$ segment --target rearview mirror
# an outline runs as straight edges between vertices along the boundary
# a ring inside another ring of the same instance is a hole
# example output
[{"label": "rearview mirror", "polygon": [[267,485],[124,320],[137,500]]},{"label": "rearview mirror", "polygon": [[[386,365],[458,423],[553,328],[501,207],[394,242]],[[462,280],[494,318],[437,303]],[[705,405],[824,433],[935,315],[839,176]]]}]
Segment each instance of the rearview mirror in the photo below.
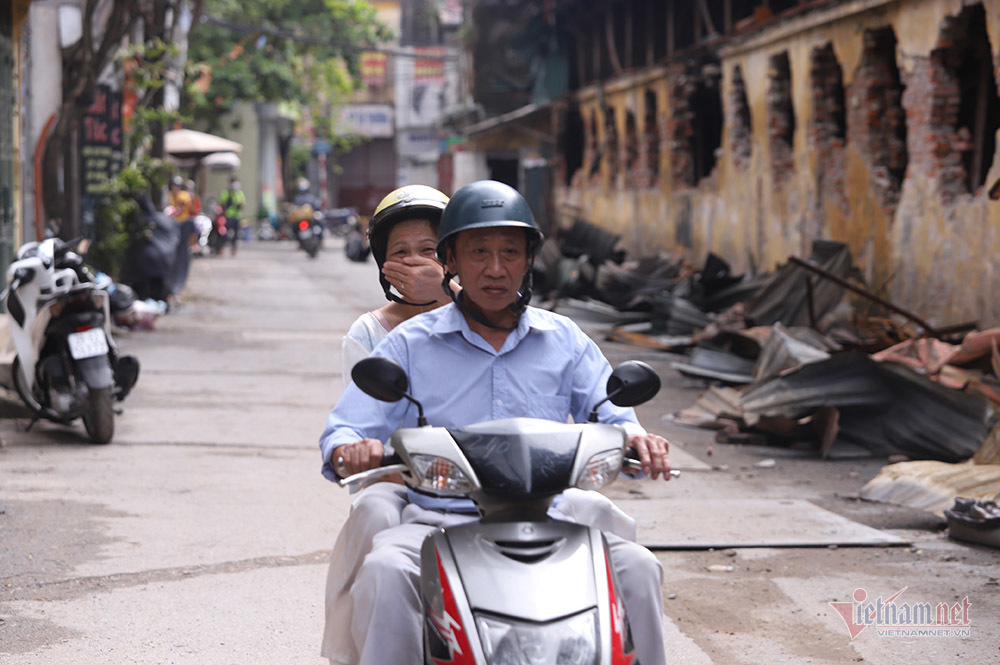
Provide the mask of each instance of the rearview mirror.
[{"label": "rearview mirror", "polygon": [[406,397],[408,388],[408,379],[404,370],[392,360],[380,357],[368,357],[355,364],[351,372],[351,377],[355,384],[364,392],[375,399],[386,402],[396,402]]},{"label": "rearview mirror", "polygon": [[646,402],[656,395],[661,386],[661,381],[655,370],[647,364],[639,361],[626,361],[614,369],[607,382],[607,397],[596,404],[588,417],[588,422],[598,422],[597,408],[607,400],[620,407],[629,407],[638,405]]},{"label": "rearview mirror", "polygon": [[379,401],[390,402],[397,402],[405,398],[414,404],[418,410],[418,426],[423,426],[427,424],[421,404],[408,394],[409,387],[408,380],[405,370],[392,360],[381,357],[368,357],[356,363],[351,372],[352,381],[364,392]]},{"label": "rearview mirror", "polygon": [[617,367],[608,379],[607,388],[608,399],[615,405],[625,407],[634,406],[647,402],[657,394],[661,386],[661,380],[653,368],[647,364],[640,361],[626,361]]}]

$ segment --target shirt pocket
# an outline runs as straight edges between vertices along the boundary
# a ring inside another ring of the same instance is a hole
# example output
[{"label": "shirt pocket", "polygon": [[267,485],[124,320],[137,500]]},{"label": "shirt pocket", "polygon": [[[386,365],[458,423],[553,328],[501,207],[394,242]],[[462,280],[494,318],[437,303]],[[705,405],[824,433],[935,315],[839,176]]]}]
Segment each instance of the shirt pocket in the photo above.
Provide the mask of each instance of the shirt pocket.
[{"label": "shirt pocket", "polygon": [[[525,394],[524,399],[524,416],[561,422],[567,422],[570,415],[570,401],[569,396]],[[511,414],[517,416],[522,414]]]}]

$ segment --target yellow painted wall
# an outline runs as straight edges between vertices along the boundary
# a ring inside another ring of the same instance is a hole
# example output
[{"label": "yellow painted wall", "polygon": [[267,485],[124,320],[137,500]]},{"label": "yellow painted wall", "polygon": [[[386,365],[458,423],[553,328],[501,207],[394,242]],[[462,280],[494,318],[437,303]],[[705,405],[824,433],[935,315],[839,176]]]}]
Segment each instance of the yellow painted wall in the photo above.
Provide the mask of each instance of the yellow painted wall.
[{"label": "yellow painted wall", "polygon": [[[909,0],[901,2],[850,2],[832,6],[822,22],[814,14],[779,23],[722,50],[722,104],[728,121],[733,66],[741,66],[751,116],[753,145],[749,166],[741,171],[733,164],[728,125],[723,130],[721,155],[712,174],[693,188],[675,188],[671,181],[669,141],[661,140],[660,182],[642,190],[624,188],[622,174],[611,174],[603,163],[599,185],[576,179],[570,188],[557,183],[555,202],[582,207],[590,220],[622,234],[628,251],[646,255],[658,249],[680,251],[697,263],[711,250],[725,258],[740,272],[753,265],[769,271],[792,255],[807,256],[812,240],[810,229],[819,237],[846,242],[871,287],[938,326],[978,319],[981,326],[1000,325],[1000,270],[993,268],[1000,250],[1000,202],[990,202],[982,191],[945,206],[931,177],[914,169],[911,135],[910,165],[895,214],[890,220],[871,185],[872,174],[849,134],[844,156],[849,207],[823,203],[817,184],[817,162],[806,135],[813,111],[809,58],[813,49],[832,42],[847,90],[861,61],[863,30],[892,24],[898,41],[896,58],[904,86],[916,57],[927,57],[936,44],[943,19],[961,12],[963,0]],[[788,51],[795,113],[794,172],[777,187],[771,175],[767,127],[768,62],[771,55]],[[625,109],[633,109],[641,136],[644,120],[644,92],[655,90],[663,130],[669,113],[669,91],[665,69],[604,85],[604,102],[615,109],[620,144],[625,138]],[[993,54],[1000,52],[1000,0],[983,0]],[[578,93],[585,122],[600,108],[596,89]],[[1000,139],[986,186],[1000,178]],[[597,146],[603,136],[603,117],[599,112]]]}]

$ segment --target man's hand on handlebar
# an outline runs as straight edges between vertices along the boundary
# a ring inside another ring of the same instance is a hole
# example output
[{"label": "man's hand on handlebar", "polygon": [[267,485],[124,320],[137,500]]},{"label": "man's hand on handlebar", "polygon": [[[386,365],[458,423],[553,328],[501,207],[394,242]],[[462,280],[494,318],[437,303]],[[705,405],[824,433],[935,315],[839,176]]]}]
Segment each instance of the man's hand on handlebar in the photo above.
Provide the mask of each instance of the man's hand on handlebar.
[{"label": "man's hand on handlebar", "polygon": [[376,439],[367,438],[352,444],[345,444],[334,449],[332,456],[336,473],[342,478],[381,466],[383,454],[383,443]]},{"label": "man's hand on handlebar", "polygon": [[642,435],[629,435],[627,445],[635,450],[642,464],[643,472],[646,476],[654,479],[662,475],[664,480],[671,480],[671,469],[668,458],[669,445],[668,441],[659,435],[647,433]]}]

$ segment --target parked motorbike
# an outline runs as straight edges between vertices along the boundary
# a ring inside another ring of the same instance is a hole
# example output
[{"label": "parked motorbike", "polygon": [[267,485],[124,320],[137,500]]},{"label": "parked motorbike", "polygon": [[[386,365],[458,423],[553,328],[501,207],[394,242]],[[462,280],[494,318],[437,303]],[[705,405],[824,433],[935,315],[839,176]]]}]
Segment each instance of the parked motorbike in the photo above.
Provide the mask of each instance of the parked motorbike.
[{"label": "parked motorbike", "polygon": [[99,285],[76,251],[83,238],[67,242],[51,237],[41,242],[30,242],[21,247],[7,272],[7,287],[3,294],[16,355],[12,370],[13,384],[20,397],[35,415],[33,423],[42,418],[68,425],[81,417],[90,440],[95,443],[108,443],[114,434],[114,400],[123,400],[135,384],[139,371],[139,361],[132,355],[119,356],[110,332],[110,297],[108,291]]},{"label": "parked motorbike", "polygon": [[[568,424],[529,418],[504,419],[457,428],[428,427],[420,403],[408,394],[408,379],[401,367],[386,358],[368,358],[356,364],[351,377],[362,390],[379,400],[393,402],[406,398],[418,406],[418,427],[400,429],[390,438],[391,453],[380,467],[341,479],[340,485],[355,488],[391,473],[401,473],[408,486],[421,493],[444,497],[466,496],[474,501],[483,517],[479,522],[437,530],[425,539],[421,553],[421,593],[424,623],[424,657],[426,663],[562,663],[578,665],[615,665],[634,661],[630,629],[606,539],[596,528],[554,520],[546,515],[553,498],[568,488],[598,489],[611,483],[624,467],[641,472],[641,464],[626,457],[627,434],[621,427],[597,423],[596,404],[587,424]],[[609,377],[607,399],[618,406],[633,406],[651,399],[661,387],[658,375],[646,364],[626,361]]]},{"label": "parked motorbike", "polygon": [[346,238],[358,224],[357,208],[351,207],[345,207],[341,208],[334,208],[326,210],[323,214],[325,227],[336,237]]},{"label": "parked motorbike", "polygon": [[358,216],[354,215],[349,219],[347,223],[349,227],[344,245],[345,256],[350,260],[356,262],[366,262],[371,253],[371,249],[364,226]]}]

